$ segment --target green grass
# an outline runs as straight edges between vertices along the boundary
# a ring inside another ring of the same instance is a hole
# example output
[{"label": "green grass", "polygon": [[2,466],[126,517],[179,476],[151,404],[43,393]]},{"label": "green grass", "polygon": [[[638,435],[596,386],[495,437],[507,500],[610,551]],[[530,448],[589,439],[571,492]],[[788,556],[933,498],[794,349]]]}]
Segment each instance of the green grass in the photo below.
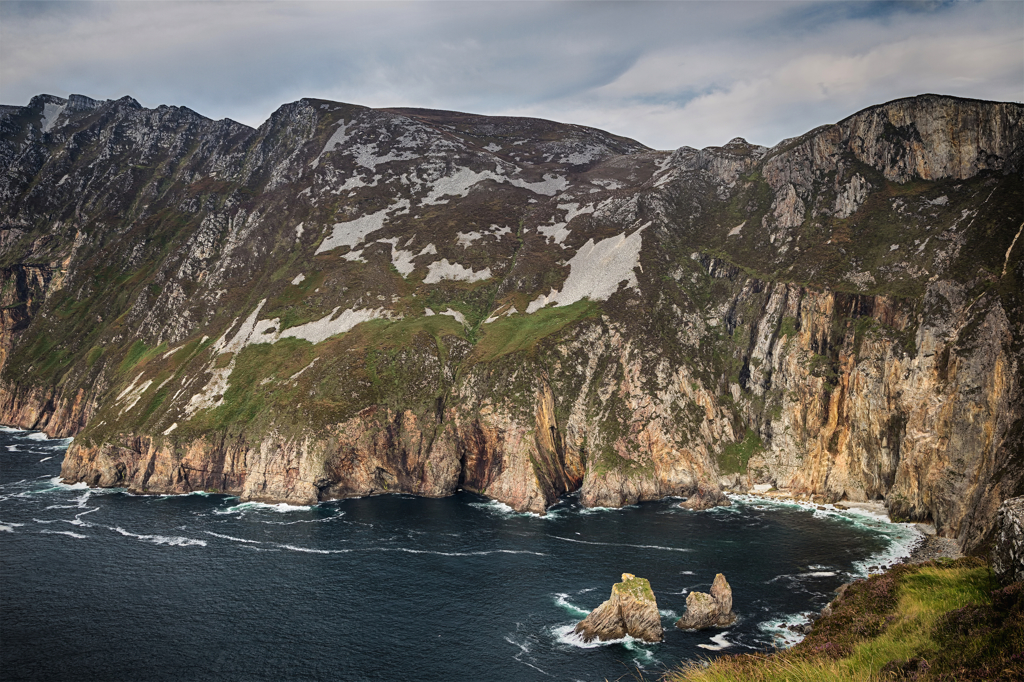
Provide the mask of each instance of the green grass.
[{"label": "green grass", "polygon": [[980,560],[968,558],[897,567],[880,576],[852,584],[829,617],[819,620],[810,634],[794,648],[773,654],[746,654],[722,657],[713,661],[692,663],[666,674],[665,682],[841,682],[912,679],[922,682],[945,680],[1020,680],[1024,662],[1024,626],[1020,625],[1024,602],[1024,588],[1021,584],[990,593],[994,585],[991,571]]},{"label": "green grass", "polygon": [[516,352],[532,349],[539,340],[556,333],[573,323],[600,315],[600,308],[597,303],[585,299],[568,306],[546,308],[529,315],[515,315],[484,325],[474,352],[474,360],[486,362]]},{"label": "green grass", "polygon": [[158,355],[167,351],[166,343],[163,343],[156,347],[150,348],[142,340],[137,340],[132,343],[120,365],[118,371],[122,373],[129,372],[144,364]]},{"label": "green grass", "polygon": [[721,473],[745,473],[751,457],[764,449],[764,445],[759,435],[754,431],[748,428],[743,439],[726,446],[718,456],[719,469]]},{"label": "green grass", "polygon": [[86,363],[87,367],[92,367],[95,363],[102,355],[104,350],[102,346],[93,346],[89,351],[86,357]]},{"label": "green grass", "polygon": [[780,325],[779,334],[780,337],[789,337],[797,335],[796,322],[796,318],[786,316],[788,317],[784,317]]},{"label": "green grass", "polygon": [[637,600],[655,602],[655,596],[648,580],[646,579],[633,576],[633,577],[622,581],[613,585],[612,593],[631,597]]},{"label": "green grass", "polygon": [[297,393],[296,387],[286,380],[308,365],[314,356],[312,344],[304,340],[285,338],[274,344],[255,344],[245,347],[235,358],[235,364],[229,379],[229,386],[223,395],[223,402],[213,409],[199,413],[183,428],[182,432],[221,430],[231,425],[249,425],[268,408],[278,404],[283,407],[293,403]]}]

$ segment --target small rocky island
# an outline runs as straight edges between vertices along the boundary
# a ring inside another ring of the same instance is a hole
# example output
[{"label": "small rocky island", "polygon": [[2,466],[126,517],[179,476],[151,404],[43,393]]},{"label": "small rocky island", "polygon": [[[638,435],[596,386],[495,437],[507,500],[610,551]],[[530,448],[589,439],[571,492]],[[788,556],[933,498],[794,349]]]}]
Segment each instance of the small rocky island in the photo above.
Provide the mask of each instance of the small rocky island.
[{"label": "small rocky island", "polygon": [[610,598],[595,609],[575,627],[574,632],[582,636],[585,643],[598,639],[602,641],[620,639],[627,635],[649,642],[661,642],[663,638],[660,616],[654,594],[648,580],[629,573],[622,573],[621,582],[613,585]]},{"label": "small rocky island", "polygon": [[724,575],[720,573],[715,577],[710,594],[694,591],[689,594],[686,601],[687,611],[676,623],[677,628],[689,630],[698,630],[711,627],[726,627],[735,622],[736,616],[732,609],[732,593],[731,588]]}]

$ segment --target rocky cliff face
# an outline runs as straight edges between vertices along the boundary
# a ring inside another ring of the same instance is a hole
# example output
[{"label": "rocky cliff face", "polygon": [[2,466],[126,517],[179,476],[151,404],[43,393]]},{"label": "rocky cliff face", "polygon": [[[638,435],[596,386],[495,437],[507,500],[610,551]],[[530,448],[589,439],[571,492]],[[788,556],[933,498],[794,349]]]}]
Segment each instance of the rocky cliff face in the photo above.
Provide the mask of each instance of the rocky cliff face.
[{"label": "rocky cliff face", "polygon": [[874,107],[766,150],[738,138],[719,148],[659,152],[602,131],[544,121],[419,110],[379,110],[313,99],[285,105],[257,130],[176,107],[143,108],[133,100],[41,97],[0,111],[0,278],[0,421],[77,437],[61,470],[66,479],[152,492],[222,491],[250,499],[304,502],[397,491],[440,497],[463,487],[541,514],[560,494],[577,491],[585,505],[615,506],[677,494],[715,500],[722,491],[763,483],[832,501],[880,499],[900,518],[928,520],[970,549],[990,538],[999,502],[1024,491],[1024,403],[1021,384],[1024,107],[927,95]]},{"label": "rocky cliff face", "polygon": [[994,573],[1005,584],[1024,581],[1024,498],[1012,498],[1003,502],[998,511],[995,541],[992,553],[992,564]]}]

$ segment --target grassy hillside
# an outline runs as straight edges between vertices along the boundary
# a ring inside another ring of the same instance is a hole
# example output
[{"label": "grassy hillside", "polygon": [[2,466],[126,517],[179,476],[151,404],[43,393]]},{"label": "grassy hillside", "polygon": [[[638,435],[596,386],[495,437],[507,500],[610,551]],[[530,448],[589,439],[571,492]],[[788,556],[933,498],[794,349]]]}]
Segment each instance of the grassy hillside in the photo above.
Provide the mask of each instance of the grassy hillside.
[{"label": "grassy hillside", "polygon": [[664,678],[669,682],[873,682],[877,680],[916,680],[920,682],[986,680],[1011,682],[1024,678],[1024,583],[998,589],[991,570],[976,558],[966,558],[898,566],[886,573],[851,585],[833,608],[833,613],[817,622],[812,632],[794,648],[774,654],[748,654],[722,657],[710,663],[695,662],[671,672]]}]

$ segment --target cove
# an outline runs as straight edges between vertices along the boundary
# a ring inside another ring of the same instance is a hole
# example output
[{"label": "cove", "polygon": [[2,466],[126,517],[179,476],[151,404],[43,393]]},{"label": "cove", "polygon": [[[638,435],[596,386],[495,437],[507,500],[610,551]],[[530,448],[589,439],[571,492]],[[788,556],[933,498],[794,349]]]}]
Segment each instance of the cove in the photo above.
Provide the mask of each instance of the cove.
[{"label": "cove", "polygon": [[[245,503],[222,495],[144,496],[61,484],[57,476],[68,440],[51,440],[38,433],[6,430],[0,434],[0,571],[4,616],[0,621],[0,666],[9,680],[324,680],[591,680],[616,679],[639,667],[651,677],[685,659],[772,648],[793,635],[777,626],[825,605],[839,585],[906,554],[918,536],[912,527],[848,511],[826,511],[738,496],[730,507],[692,513],[667,500],[620,509],[583,509],[574,497],[562,498],[545,517],[515,513],[503,505],[468,493],[435,500],[395,494],[302,507]],[[665,642],[653,645],[629,641],[584,645],[570,634],[575,623],[608,597],[611,586],[624,571],[650,579],[663,617]],[[672,628],[690,590],[707,591],[717,571],[728,575],[739,620],[729,629],[690,633]]]}]

